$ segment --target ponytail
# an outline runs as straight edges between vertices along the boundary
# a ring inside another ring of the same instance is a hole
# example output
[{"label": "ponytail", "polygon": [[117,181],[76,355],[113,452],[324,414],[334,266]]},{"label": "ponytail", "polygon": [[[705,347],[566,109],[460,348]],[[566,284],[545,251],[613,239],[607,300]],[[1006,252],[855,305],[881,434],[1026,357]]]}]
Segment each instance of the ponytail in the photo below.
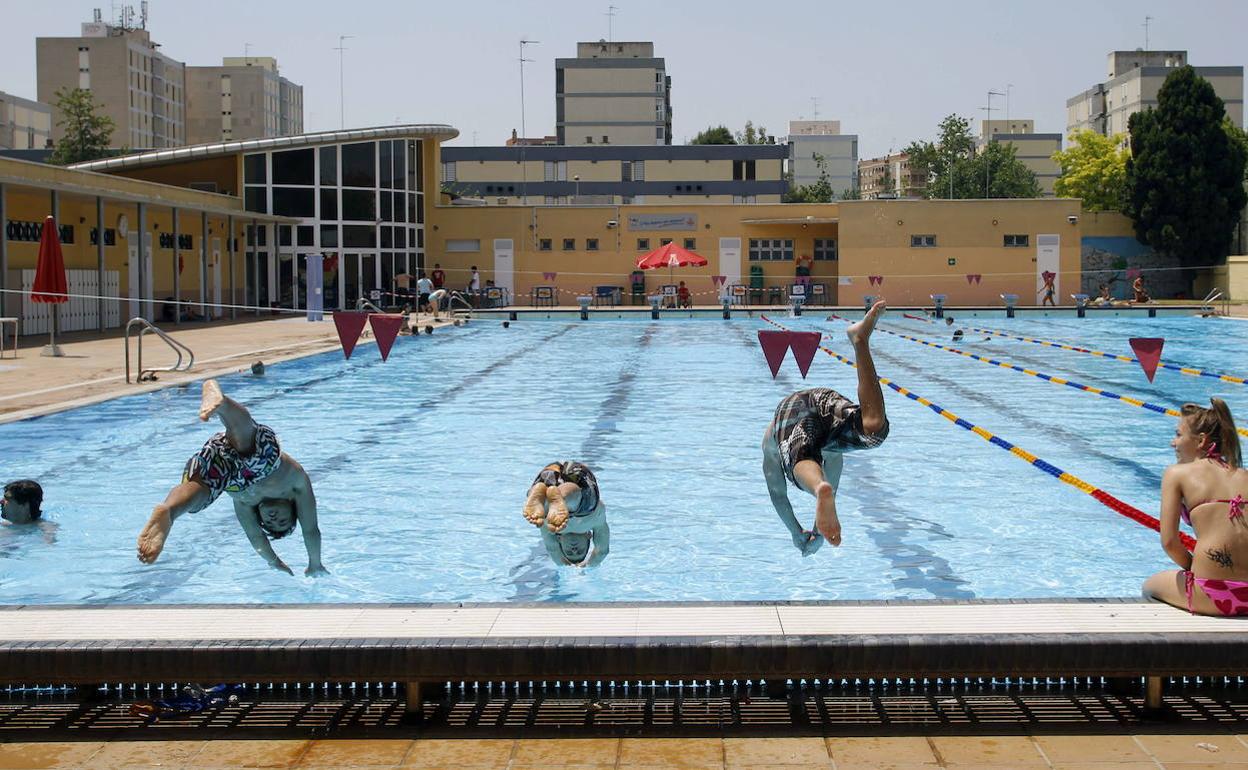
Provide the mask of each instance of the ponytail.
[{"label": "ponytail", "polygon": [[1197,434],[1205,434],[1210,442],[1216,444],[1216,452],[1226,464],[1233,468],[1242,468],[1242,460],[1238,434],[1232,415],[1226,402],[1218,398],[1211,398],[1211,407],[1207,408],[1194,404],[1185,404],[1181,409],[1181,413],[1189,422],[1191,430]]}]

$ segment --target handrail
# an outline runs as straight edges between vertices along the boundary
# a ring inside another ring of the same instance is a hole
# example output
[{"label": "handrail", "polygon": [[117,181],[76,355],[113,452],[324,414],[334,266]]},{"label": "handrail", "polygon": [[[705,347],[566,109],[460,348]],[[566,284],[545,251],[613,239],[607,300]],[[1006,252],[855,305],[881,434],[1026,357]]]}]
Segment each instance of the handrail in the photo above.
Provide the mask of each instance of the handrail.
[{"label": "handrail", "polygon": [[1223,299],[1224,306],[1229,304],[1220,288],[1214,286],[1201,302],[1202,312],[1210,313],[1214,311],[1213,303],[1219,299]]},{"label": "handrail", "polygon": [[356,311],[367,309],[366,308],[378,313],[383,313],[383,311],[364,297],[360,297],[356,303]]},{"label": "handrail", "polygon": [[[137,382],[143,382],[145,374],[153,374],[159,371],[188,371],[194,366],[194,352],[184,344],[176,340],[158,327],[141,317],[135,317],[128,322],[125,328],[125,352],[126,382],[130,384],[130,340],[132,328],[138,323],[140,329],[137,336]],[[142,337],[149,332],[154,333],[173,349],[177,356],[177,361],[173,366],[164,368],[156,368],[145,370],[142,366]]]},{"label": "handrail", "polygon": [[460,304],[466,308],[469,318],[473,314],[474,308],[463,296],[460,292],[455,291],[450,293],[448,301],[448,310],[452,316],[455,314],[454,302],[458,300]]}]

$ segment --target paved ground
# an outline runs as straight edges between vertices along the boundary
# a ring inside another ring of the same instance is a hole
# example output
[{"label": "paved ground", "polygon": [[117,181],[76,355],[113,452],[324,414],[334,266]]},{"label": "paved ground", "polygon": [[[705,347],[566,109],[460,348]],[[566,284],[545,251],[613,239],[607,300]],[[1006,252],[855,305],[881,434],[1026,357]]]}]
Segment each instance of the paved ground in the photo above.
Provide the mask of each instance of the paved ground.
[{"label": "paved ground", "polygon": [[0,769],[67,768],[118,770],[129,768],[229,768],[262,767],[330,770],[340,768],[505,768],[509,770],[556,768],[588,770],[663,768],[702,770],[806,768],[845,770],[864,768],[956,768],[967,770],[995,768],[1052,768],[1066,770],[1098,770],[1248,768],[1248,746],[1244,736],[1227,733],[1209,734],[1119,733],[1095,735],[916,736],[894,737],[694,738],[438,739],[315,740],[99,741],[0,744]]}]

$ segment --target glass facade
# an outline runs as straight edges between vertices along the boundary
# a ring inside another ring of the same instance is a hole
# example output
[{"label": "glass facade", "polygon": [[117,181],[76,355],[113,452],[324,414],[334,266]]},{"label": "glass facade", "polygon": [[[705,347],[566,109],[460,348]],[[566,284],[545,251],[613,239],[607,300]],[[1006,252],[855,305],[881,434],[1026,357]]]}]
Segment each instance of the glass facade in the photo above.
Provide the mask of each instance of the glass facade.
[{"label": "glass facade", "polygon": [[326,254],[324,292],[326,309],[353,308],[361,297],[381,307],[405,304],[394,284],[394,276],[404,273],[416,274],[423,267],[424,219],[423,161],[421,139],[381,139],[252,153],[243,156],[244,204],[247,210],[282,215],[303,220],[300,225],[257,226],[255,233],[248,229],[246,281],[249,304],[301,308],[306,301],[305,290],[306,256],[318,253]]}]

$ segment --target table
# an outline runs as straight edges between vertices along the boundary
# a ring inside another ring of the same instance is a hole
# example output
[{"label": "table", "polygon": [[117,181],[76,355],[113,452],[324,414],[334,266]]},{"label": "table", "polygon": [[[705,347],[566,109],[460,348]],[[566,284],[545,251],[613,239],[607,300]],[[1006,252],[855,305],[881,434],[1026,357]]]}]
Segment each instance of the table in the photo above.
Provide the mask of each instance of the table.
[{"label": "table", "polygon": [[4,329],[6,325],[12,324],[13,329],[12,333],[13,347],[13,358],[17,359],[17,351],[18,345],[17,341],[19,329],[19,319],[15,317],[0,317],[0,358],[2,358],[5,350],[4,339]]}]

